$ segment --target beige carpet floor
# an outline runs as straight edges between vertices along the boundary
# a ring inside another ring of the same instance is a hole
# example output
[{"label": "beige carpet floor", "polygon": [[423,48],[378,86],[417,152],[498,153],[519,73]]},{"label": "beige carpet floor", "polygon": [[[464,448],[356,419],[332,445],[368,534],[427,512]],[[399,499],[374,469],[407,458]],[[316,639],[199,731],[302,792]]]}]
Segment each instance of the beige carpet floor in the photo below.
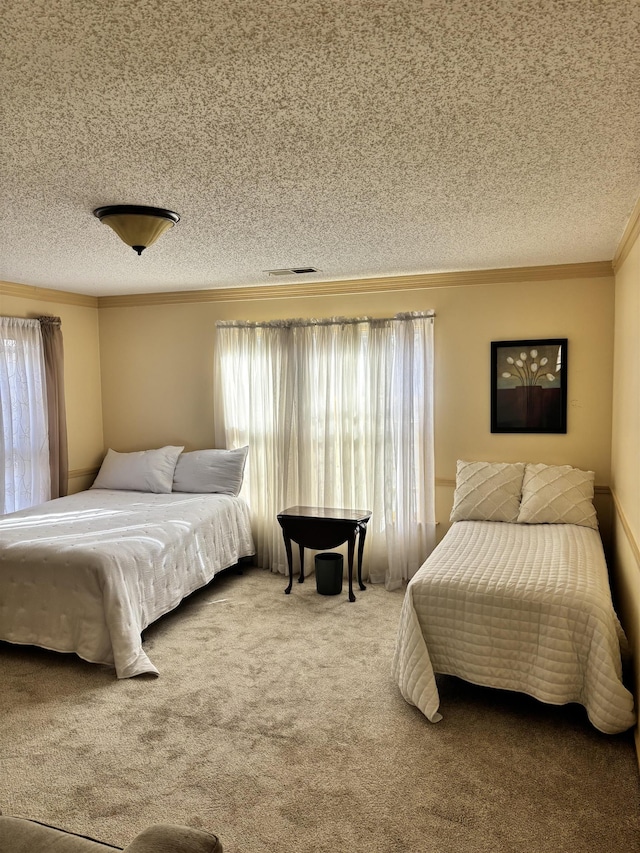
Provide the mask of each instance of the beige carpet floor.
[{"label": "beige carpet floor", "polygon": [[0,809],[124,845],[149,823],[168,821],[207,828],[219,834],[226,853],[348,853],[412,851],[419,853],[487,852],[630,853],[640,850],[640,783],[631,734],[608,737],[591,728],[581,707],[548,707],[526,697],[475,687],[451,678],[439,679],[444,720],[434,726],[403,700],[389,674],[402,593],[371,586],[351,605],[345,596],[318,596],[312,578],[285,597],[283,577],[247,568],[242,575],[224,574],[146,632],[145,647],[162,674],[117,682],[112,671],[63,655],[0,644]]}]

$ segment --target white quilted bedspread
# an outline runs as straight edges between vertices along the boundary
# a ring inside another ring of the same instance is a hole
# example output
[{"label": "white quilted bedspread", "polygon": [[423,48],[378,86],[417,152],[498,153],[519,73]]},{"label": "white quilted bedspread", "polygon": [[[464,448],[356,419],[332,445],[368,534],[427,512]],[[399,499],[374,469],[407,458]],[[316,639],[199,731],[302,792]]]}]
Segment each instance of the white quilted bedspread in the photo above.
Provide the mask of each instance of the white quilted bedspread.
[{"label": "white quilted bedspread", "polygon": [[141,631],[152,622],[177,606],[185,596],[209,582],[216,572],[235,564],[240,558],[254,553],[248,507],[241,499],[216,494],[153,494],[99,489],[86,491],[0,518],[0,639],[13,643],[30,644],[57,651],[74,652],[87,661],[114,666],[119,679],[158,671],[142,649]]},{"label": "white quilted bedspread", "polygon": [[624,638],[612,604],[607,569],[598,531],[573,524],[548,524],[530,525],[480,521],[457,521],[409,583],[402,610],[392,671],[406,701],[417,706],[432,723],[441,719],[435,673],[451,674],[480,685],[523,692],[550,704],[581,703],[594,726],[605,733],[623,732],[635,723],[633,698],[621,681],[620,641]]}]

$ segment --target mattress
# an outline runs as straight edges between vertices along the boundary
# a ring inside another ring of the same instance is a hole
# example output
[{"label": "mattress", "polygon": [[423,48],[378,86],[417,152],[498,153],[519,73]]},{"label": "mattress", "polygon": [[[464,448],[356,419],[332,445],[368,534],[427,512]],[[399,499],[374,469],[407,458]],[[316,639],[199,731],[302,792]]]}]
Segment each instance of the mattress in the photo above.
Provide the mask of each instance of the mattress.
[{"label": "mattress", "polygon": [[433,723],[441,718],[435,673],[453,675],[476,684],[526,693],[550,704],[581,703],[594,727],[605,733],[623,732],[635,723],[632,694],[623,685],[620,646],[625,639],[613,607],[602,544],[597,530],[569,524],[545,524],[531,525],[481,521],[457,521],[409,583],[402,609],[392,670],[404,699],[418,707]]},{"label": "mattress", "polygon": [[240,498],[211,494],[156,494],[97,489],[53,500],[39,506],[0,518],[0,641],[38,646],[61,652],[74,652],[86,661],[113,666],[119,679],[158,671],[142,648],[141,631],[155,620],[176,607],[185,596],[208,583],[216,573],[237,563],[240,558],[254,554],[248,506]]}]

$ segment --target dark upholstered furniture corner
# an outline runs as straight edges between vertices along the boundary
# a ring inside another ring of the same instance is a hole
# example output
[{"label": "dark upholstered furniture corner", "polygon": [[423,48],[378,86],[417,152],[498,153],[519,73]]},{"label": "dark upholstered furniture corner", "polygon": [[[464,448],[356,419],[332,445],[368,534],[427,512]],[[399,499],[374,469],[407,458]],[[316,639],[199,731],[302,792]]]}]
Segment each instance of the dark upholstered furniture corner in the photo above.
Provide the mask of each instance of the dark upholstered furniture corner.
[{"label": "dark upholstered furniture corner", "polygon": [[127,853],[222,853],[222,846],[217,836],[205,831],[184,826],[165,824],[153,825],[136,836],[125,849],[23,818],[0,815],[0,853],[106,853],[123,850]]}]

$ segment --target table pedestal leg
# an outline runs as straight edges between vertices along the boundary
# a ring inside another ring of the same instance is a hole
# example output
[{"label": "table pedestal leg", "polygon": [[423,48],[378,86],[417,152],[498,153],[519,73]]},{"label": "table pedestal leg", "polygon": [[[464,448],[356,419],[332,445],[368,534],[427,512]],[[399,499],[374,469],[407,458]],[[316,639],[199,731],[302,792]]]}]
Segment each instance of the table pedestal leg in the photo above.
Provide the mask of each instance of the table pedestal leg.
[{"label": "table pedestal leg", "polygon": [[362,563],[366,532],[366,523],[358,526],[359,533],[358,552],[358,581],[360,590],[365,590],[366,588],[362,581]]},{"label": "table pedestal leg", "polygon": [[355,545],[355,530],[349,535],[348,542],[348,575],[349,597],[349,602],[354,602],[356,598],[353,592],[353,564]]},{"label": "table pedestal leg", "polygon": [[298,580],[299,583],[303,583],[305,578],[304,573],[304,546],[299,544],[300,568],[300,574]]},{"label": "table pedestal leg", "polygon": [[289,580],[287,588],[285,590],[285,594],[290,594],[292,588],[293,576],[292,553],[291,545],[291,541],[289,537],[284,532],[283,535],[288,564]]}]

